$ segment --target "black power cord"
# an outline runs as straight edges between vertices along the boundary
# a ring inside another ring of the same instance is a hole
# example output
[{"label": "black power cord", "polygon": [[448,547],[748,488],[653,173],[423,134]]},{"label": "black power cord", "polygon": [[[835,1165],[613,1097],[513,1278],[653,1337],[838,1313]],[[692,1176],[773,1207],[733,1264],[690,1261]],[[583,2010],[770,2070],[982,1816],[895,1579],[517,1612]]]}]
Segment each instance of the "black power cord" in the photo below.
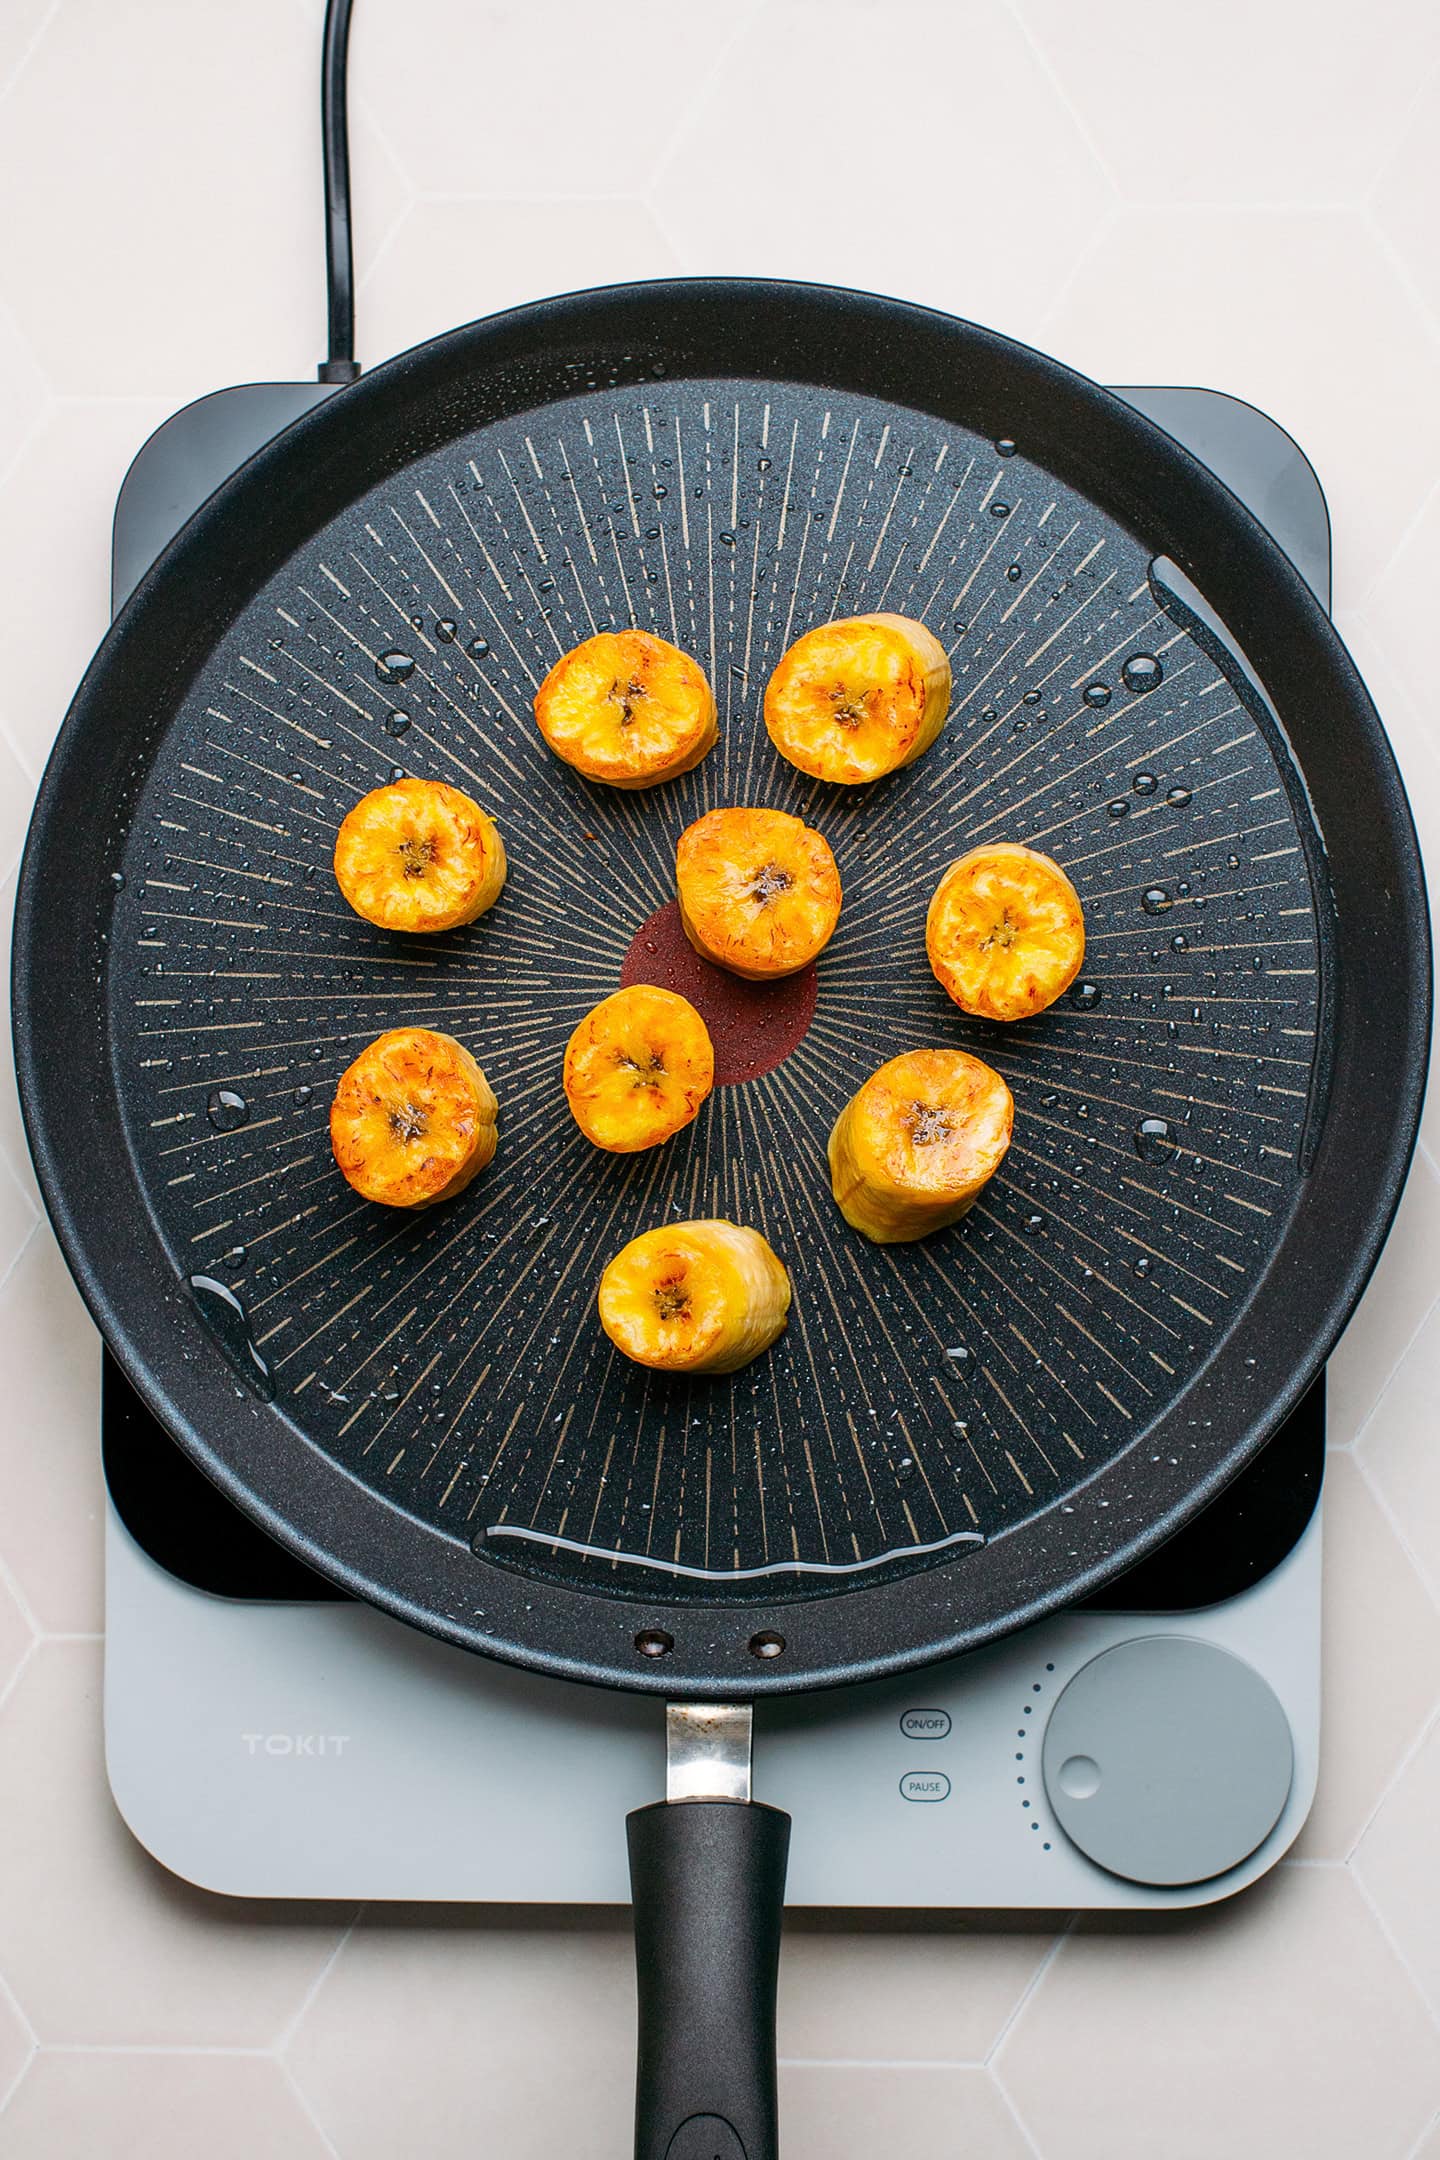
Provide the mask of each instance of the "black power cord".
[{"label": "black power cord", "polygon": [[321,383],[343,384],[354,381],[361,371],[354,357],[354,291],[346,85],[348,45],[352,0],[327,0],[323,34],[321,101],[328,299],[328,358],[318,367],[317,378]]}]

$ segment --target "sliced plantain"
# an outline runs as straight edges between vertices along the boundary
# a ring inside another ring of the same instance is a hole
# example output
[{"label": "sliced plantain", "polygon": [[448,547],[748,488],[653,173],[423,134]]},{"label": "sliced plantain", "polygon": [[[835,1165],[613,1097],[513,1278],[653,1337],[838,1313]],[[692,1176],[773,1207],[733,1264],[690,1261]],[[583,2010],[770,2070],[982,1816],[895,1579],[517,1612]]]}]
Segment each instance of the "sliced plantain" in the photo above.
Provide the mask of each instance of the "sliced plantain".
[{"label": "sliced plantain", "polygon": [[357,915],[390,931],[439,933],[473,922],[498,900],[508,870],[501,834],[486,811],[463,792],[443,782],[408,777],[373,790],[354,805],[341,824],[334,848],[334,870],[342,893]]},{"label": "sliced plantain", "polygon": [[791,815],[767,808],[715,809],[689,826],[678,843],[676,873],[681,920],[690,943],[702,956],[749,981],[791,976],[809,963],[829,941],[838,919],[843,892],[833,854],[824,837]]},{"label": "sliced plantain", "polygon": [[340,1078],[330,1115],[331,1142],[336,1163],[351,1186],[366,1199],[397,1208],[421,1208],[449,1198],[463,1190],[493,1158],[497,1143],[498,1100],[473,1055],[453,1036],[414,1026],[389,1030],[369,1045]]},{"label": "sliced plantain", "polygon": [[935,892],[927,914],[926,944],[932,970],[949,996],[967,1014],[1009,1023],[1032,1017],[1054,1003],[1076,978],[1085,957],[1085,927],[1080,899],[1065,872],[1048,856],[1016,843],[995,843],[973,849],[949,866]]},{"label": "sliced plantain", "polygon": [[939,735],[948,710],[952,680],[949,660],[938,640],[921,622],[899,615],[882,613],[839,620],[810,630],[787,650],[772,675],[764,697],[764,722],[777,751],[799,769],[821,780],[851,785],[873,781],[921,757]]},{"label": "sliced plantain", "polygon": [[627,790],[650,787],[689,771],[707,755],[719,736],[715,697],[699,664],[681,649],[648,632],[633,628],[597,634],[558,659],[538,688],[534,701],[535,719],[546,742],[558,757],[592,780]]},{"label": "sliced plantain", "polygon": [[958,1049],[917,1049],[891,1059],[872,1074],[846,1106],[831,1132],[828,1150],[834,1197],[849,1224],[877,1244],[913,1241],[960,1219],[971,1207],[1009,1149],[1014,1104],[1004,1079],[979,1059]]},{"label": "sliced plantain", "polygon": [[563,1084],[572,1114],[583,1132],[598,1147],[614,1153],[637,1152],[660,1144],[693,1120],[714,1085],[714,1051],[704,1020],[684,996],[655,986],[637,985],[617,992],[592,1009],[573,1032],[564,1055]]},{"label": "sliced plantain", "polygon": [[731,1373],[770,1348],[786,1325],[792,1294],[787,1270],[760,1233],[720,1218],[667,1225],[644,1233],[622,1249],[605,1268],[598,1291],[599,1316],[606,1335],[629,1359],[656,1370],[686,1373]]}]

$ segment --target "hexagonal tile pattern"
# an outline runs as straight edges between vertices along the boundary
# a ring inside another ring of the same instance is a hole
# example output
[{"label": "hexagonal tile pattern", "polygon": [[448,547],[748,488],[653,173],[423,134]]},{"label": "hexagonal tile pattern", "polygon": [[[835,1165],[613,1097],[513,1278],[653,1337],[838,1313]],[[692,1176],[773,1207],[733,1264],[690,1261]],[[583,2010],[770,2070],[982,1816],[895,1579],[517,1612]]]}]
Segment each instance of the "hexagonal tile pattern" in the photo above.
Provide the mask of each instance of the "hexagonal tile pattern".
[{"label": "hexagonal tile pattern", "polygon": [[[651,196],[688,270],[825,279],[895,293],[1027,336],[1113,199],[1094,155],[1017,24],[999,0],[975,0],[958,12],[941,0],[906,0],[894,6],[810,0],[774,0],[750,38],[734,44],[660,174]],[[938,100],[892,143],[874,130],[867,102],[923,78],[950,85],[957,102],[949,118]]]},{"label": "hexagonal tile pattern", "polygon": [[6,1417],[0,1421],[0,1551],[43,1629],[59,1633],[98,1632],[103,1624],[101,1593],[104,1494],[99,1447],[100,1343],[47,1224],[37,1228],[21,1258],[0,1287],[0,1369],[6,1373]]},{"label": "hexagonal tile pattern", "polygon": [[1359,212],[1251,208],[1127,209],[1101,232],[1041,327],[1048,348],[1103,382],[1198,383],[1226,390],[1264,407],[1296,436],[1322,476],[1333,520],[1337,591],[1343,602],[1366,588],[1424,499],[1440,461],[1440,404],[1427,396],[1440,356],[1428,320],[1375,243],[1373,228]]},{"label": "hexagonal tile pattern", "polygon": [[15,1264],[37,1225],[37,1211],[29,1194],[22,1183],[4,1162],[0,1160],[0,1283]]},{"label": "hexagonal tile pattern", "polygon": [[357,303],[367,351],[389,355],[459,323],[548,294],[599,284],[676,274],[681,263],[649,208],[637,200],[540,202],[424,201],[406,212],[362,286]]},{"label": "hexagonal tile pattern", "polygon": [[781,1966],[779,2040],[781,2055],[809,2062],[964,2063],[983,2061],[1049,1948],[1053,1937],[1037,1924],[1004,1931],[958,1924],[950,1916],[912,1923],[903,1930],[871,1926],[863,1931],[799,1916],[786,1930]]},{"label": "hexagonal tile pattern", "polygon": [[1435,170],[1433,123],[1435,80],[1424,83],[1405,120],[1391,135],[1389,152],[1371,199],[1372,213],[1386,240],[1395,248],[1407,272],[1436,316],[1440,319],[1440,269],[1434,244]]},{"label": "hexagonal tile pattern", "polygon": [[629,2149],[633,2108],[634,1993],[633,1954],[626,1930],[609,1918],[559,1915],[529,1925],[517,1918],[468,1919],[460,1914],[409,1917],[378,1911],[355,1928],[299,2025],[286,2059],[320,2124],[344,2160],[389,2160],[412,2150],[432,2160],[473,2160],[479,2121],[496,2126],[507,2160],[552,2160],[556,2153],[622,2154]]},{"label": "hexagonal tile pattern", "polygon": [[0,1578],[0,1698],[4,1695],[34,1641],[30,1624],[7,1584]]},{"label": "hexagonal tile pattern", "polygon": [[55,0],[10,0],[0,16],[0,102],[8,94],[49,14],[53,11]]},{"label": "hexagonal tile pattern", "polygon": [[1351,2160],[1363,2153],[1402,2160],[1431,2117],[1440,2083],[1440,2036],[1353,1881],[1340,1869],[1283,1866],[1265,1883],[1231,1903],[1172,1921],[1086,1924],[1064,1943],[996,2055],[995,2071],[1044,2160],[1271,2160],[1276,2153],[1304,2154],[1307,2160]]},{"label": "hexagonal tile pattern", "polygon": [[1332,1445],[1347,1446],[1362,1428],[1440,1291],[1434,1256],[1440,1249],[1440,1178],[1424,1152],[1415,1156],[1391,1233],[1360,1304],[1330,1362],[1328,1395],[1329,1435]]},{"label": "hexagonal tile pattern", "polygon": [[0,2119],[0,2160],[70,2160],[70,2156],[93,2155],[95,2160],[192,2160],[198,2152],[213,2160],[334,2160],[276,2063],[246,2056],[66,2052],[38,2055]]},{"label": "hexagonal tile pattern", "polygon": [[1395,533],[1395,545],[1360,602],[1365,625],[1431,730],[1431,740],[1440,747],[1440,723],[1433,711],[1433,690],[1426,643],[1416,631],[1428,618],[1429,599],[1440,576],[1440,486],[1437,482],[1420,505],[1416,516],[1404,531]]},{"label": "hexagonal tile pattern", "polygon": [[[1328,203],[1358,199],[1381,165],[1393,139],[1396,121],[1440,50],[1440,24],[1402,0],[1382,0],[1360,27],[1345,0],[1315,0],[1302,33],[1288,8],[1253,8],[1244,0],[1208,0],[1202,19],[1185,10],[1138,10],[1130,0],[1089,0],[1082,10],[1059,0],[1019,0],[1019,12],[1052,65],[1124,196],[1149,203]],[[1395,55],[1404,49],[1404,81],[1397,82]]]},{"label": "hexagonal tile pattern", "polygon": [[1317,1799],[1294,1850],[1307,1858],[1342,1860],[1350,1851],[1440,1694],[1440,1617],[1350,1455],[1332,1449],[1326,1462],[1321,1757]]},{"label": "hexagonal tile pattern", "polygon": [[1355,1452],[1362,1471],[1387,1508],[1402,1541],[1434,1597],[1440,1601],[1440,1452],[1436,1432],[1436,1374],[1440,1369],[1440,1307],[1435,1308],[1424,1323],[1360,1437]]},{"label": "hexagonal tile pattern", "polygon": [[322,1907],[291,1910],[220,1899],[191,1889],[157,1867],[131,1838],[115,1812],[106,1785],[100,1734],[100,1654],[94,1643],[44,1643],[33,1653],[0,1712],[0,1931],[5,1977],[42,2044],[262,2048],[274,2043],[302,2003],[344,1930],[345,1919]]},{"label": "hexagonal tile pattern", "polygon": [[[66,400],[53,405],[0,487],[0,583],[9,635],[0,728],[18,752],[31,784],[19,793],[19,811],[25,812],[75,689],[110,620],[110,532],[116,496],[129,464],[148,435],[173,409],[167,400]],[[1,828],[9,834],[16,812],[7,802]],[[7,870],[15,851],[7,845]]]},{"label": "hexagonal tile pattern", "polygon": [[1033,2151],[992,2080],[979,2068],[786,2065],[780,2070],[780,2134],[785,2160],[875,2160],[876,2154],[895,2151],[940,2160],[967,2155],[973,2160],[1028,2160]]},{"label": "hexagonal tile pattern", "polygon": [[253,0],[243,9],[194,10],[183,0],[152,0],[142,9],[119,11],[102,0],[66,0],[51,15],[12,86],[0,135],[0,201],[45,206],[45,215],[11,215],[0,232],[0,281],[53,389],[74,393],[168,393],[178,400],[215,387],[217,381],[314,374],[320,281],[312,219],[295,212],[317,200],[316,56],[287,0]]},{"label": "hexagonal tile pattern", "polygon": [[0,877],[8,881],[17,869],[28,826],[33,794],[32,781],[9,743],[0,738]]},{"label": "hexagonal tile pattern", "polygon": [[551,0],[542,17],[514,0],[478,11],[468,0],[421,0],[410,7],[356,10],[351,50],[353,90],[381,127],[400,166],[420,191],[447,196],[603,198],[637,193],[649,180],[719,54],[745,45],[757,0],[737,0],[718,20],[703,8],[676,8],[661,0],[612,0],[602,9],[580,0]]},{"label": "hexagonal tile pattern", "polygon": [[1390,1936],[1436,2014],[1440,2017],[1440,1865],[1435,1846],[1435,1825],[1440,1816],[1440,1723],[1435,1724],[1396,1780],[1355,1851],[1354,1868]]},{"label": "hexagonal tile pattern", "polygon": [[0,308],[0,380],[6,392],[0,404],[0,477],[8,469],[39,420],[48,399],[43,378],[8,308]]},{"label": "hexagonal tile pattern", "polygon": [[0,1990],[0,2113],[4,2108],[14,2087],[21,2077],[32,2057],[33,2045],[30,2035],[8,1997]]}]

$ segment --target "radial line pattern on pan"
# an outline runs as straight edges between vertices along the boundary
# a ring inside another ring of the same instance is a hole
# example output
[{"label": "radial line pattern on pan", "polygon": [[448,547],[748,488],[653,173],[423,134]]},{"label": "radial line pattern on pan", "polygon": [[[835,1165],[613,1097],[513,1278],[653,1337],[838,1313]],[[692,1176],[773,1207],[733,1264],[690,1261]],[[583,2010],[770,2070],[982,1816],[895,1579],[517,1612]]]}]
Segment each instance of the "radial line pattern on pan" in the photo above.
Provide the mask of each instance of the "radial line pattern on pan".
[{"label": "radial line pattern on pan", "polygon": [[[714,383],[583,398],[467,438],[387,483],[301,552],[223,641],[153,770],[130,840],[110,985],[115,1058],[141,1075],[131,1139],[179,1275],[204,1267],[234,1286],[280,1380],[280,1409],[363,1479],[467,1539],[498,1523],[723,1573],[793,1559],[834,1566],[1006,1526],[1134,1442],[1220,1338],[1264,1266],[1294,1197],[1319,1003],[1319,939],[1304,850],[1272,747],[1224,674],[1154,600],[1143,546],[1036,467],[956,428],[860,400]],[[633,934],[671,894],[674,840],[704,808],[763,801],[815,822],[835,847],[847,894],[809,1032],[781,1066],[711,1097],[697,1122],[652,1157],[602,1157],[574,1132],[558,1088],[562,1045],[586,1008],[615,987]],[[1002,1070],[1017,1099],[1016,1145],[967,1223],[917,1247],[874,1249],[847,1230],[828,1197],[823,1141],[844,1099],[897,1047],[962,1043]],[[764,683],[787,642],[819,619],[884,606],[926,618],[951,651],[956,690],[947,731],[926,759],[872,789],[833,790],[778,760],[759,720]],[[593,1290],[608,1254],[651,1223],[707,1212],[755,1223],[793,1268],[795,1317],[771,1356],[730,1380],[676,1383],[627,1366],[598,1331]],[[368,1038],[403,1019],[455,1031],[477,1054],[501,1097],[501,1154],[461,1201],[413,1220],[358,1206],[329,1163],[326,1116],[335,1079]],[[928,894],[955,853],[996,836],[1052,850],[1080,885],[1099,1000],[1006,1032],[960,1016],[928,976],[922,934]],[[554,656],[593,631],[634,620],[695,652],[716,686],[722,743],[696,773],[644,797],[594,789],[547,755],[528,706]],[[396,761],[475,793],[506,834],[512,875],[497,909],[451,939],[393,940],[348,915],[328,869],[339,818]],[[204,1105],[222,1085],[246,1096],[249,1123],[216,1133]],[[1136,1154],[1139,1120],[1162,1117],[1175,1143],[1158,1167]],[[1160,685],[1132,694],[1120,668],[1137,651],[1160,659]],[[527,1545],[526,1564],[593,1577],[594,1563]]]}]

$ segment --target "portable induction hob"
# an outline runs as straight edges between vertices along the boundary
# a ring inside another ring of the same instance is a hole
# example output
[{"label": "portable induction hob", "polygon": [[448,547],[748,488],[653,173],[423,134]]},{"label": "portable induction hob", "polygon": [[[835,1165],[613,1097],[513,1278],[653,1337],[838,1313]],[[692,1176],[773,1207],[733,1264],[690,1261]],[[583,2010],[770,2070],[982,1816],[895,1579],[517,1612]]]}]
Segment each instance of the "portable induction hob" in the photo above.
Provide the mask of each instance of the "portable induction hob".
[{"label": "portable induction hob", "polygon": [[[888,1682],[764,1703],[758,1711],[758,1793],[798,1819],[788,1902],[828,1907],[1162,1907],[1213,1902],[1273,1866],[1297,1833],[1314,1795],[1318,1739],[1323,1379],[1245,1473],[1183,1533],[1098,1598],[978,1653]],[[629,1887],[617,1813],[646,1804],[660,1787],[661,1728],[644,1698],[552,1680],[480,1660],[340,1596],[273,1545],[175,1451],[107,1358],[103,1394],[104,1461],[109,1488],[105,1726],[111,1790],[135,1836],[169,1869],[212,1890],[249,1897],[627,1903]],[[113,597],[117,607],[190,512],[256,449],[336,385],[259,384],[219,392],[181,411],[148,440],[126,478],[115,520]],[[1288,434],[1249,405],[1199,389],[1124,389],[1120,393],[1204,460],[1254,511],[1328,606],[1329,517],[1315,474]]]}]

